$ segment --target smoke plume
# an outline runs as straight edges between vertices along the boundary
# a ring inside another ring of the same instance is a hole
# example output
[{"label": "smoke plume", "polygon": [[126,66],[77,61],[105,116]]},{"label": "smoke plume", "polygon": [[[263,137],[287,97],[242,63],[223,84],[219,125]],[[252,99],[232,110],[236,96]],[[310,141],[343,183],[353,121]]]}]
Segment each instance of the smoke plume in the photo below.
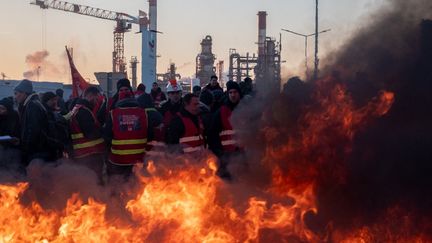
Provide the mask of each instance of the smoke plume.
[{"label": "smoke plume", "polygon": [[63,75],[62,74],[58,68],[58,67],[48,60],[47,59],[49,55],[49,53],[46,49],[41,51],[37,51],[33,53],[26,56],[26,60],[25,61],[29,69],[29,70],[24,72],[23,74],[24,78],[34,80],[44,78],[53,77],[57,77],[61,75]]}]

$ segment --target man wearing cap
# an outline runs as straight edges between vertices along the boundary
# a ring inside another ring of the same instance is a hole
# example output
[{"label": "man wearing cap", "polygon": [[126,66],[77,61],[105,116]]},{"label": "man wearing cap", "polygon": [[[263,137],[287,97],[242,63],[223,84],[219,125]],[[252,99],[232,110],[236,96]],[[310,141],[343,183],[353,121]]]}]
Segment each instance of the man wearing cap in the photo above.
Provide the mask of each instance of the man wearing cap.
[{"label": "man wearing cap", "polygon": [[241,152],[241,150],[235,137],[235,131],[231,123],[231,114],[236,108],[240,101],[241,97],[241,91],[237,82],[230,81],[226,83],[228,98],[215,114],[213,118],[212,125],[212,129],[210,133],[209,145],[212,151],[220,158],[220,162],[217,174],[223,178],[231,179],[231,176],[227,169],[228,161],[230,157]]},{"label": "man wearing cap", "polygon": [[23,162],[26,167],[32,159],[41,159],[47,161],[51,161],[55,160],[55,153],[49,150],[46,133],[48,128],[47,115],[41,103],[37,94],[33,92],[33,86],[31,81],[24,79],[15,87],[15,98],[19,106],[18,109],[20,116],[21,132],[20,139],[21,147],[23,154]]}]

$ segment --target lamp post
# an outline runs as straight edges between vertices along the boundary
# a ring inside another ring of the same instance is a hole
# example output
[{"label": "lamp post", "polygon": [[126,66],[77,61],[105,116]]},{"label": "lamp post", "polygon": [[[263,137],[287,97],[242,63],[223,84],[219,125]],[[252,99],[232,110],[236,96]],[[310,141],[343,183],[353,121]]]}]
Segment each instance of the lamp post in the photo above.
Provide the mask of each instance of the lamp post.
[{"label": "lamp post", "polygon": [[280,29],[282,30],[296,35],[301,36],[305,38],[305,61],[306,75],[306,79],[308,75],[308,57],[307,53],[308,41],[308,37],[315,36],[318,34],[324,33],[329,31],[332,29],[327,29],[319,32],[317,33],[307,34],[303,34],[286,29]]}]

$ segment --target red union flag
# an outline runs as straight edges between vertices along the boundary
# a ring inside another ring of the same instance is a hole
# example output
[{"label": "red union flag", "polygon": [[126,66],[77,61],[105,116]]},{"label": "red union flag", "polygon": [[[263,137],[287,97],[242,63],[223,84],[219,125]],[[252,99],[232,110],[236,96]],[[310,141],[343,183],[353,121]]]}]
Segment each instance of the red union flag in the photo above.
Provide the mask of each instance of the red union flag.
[{"label": "red union flag", "polygon": [[71,70],[72,80],[72,88],[73,86],[72,93],[72,97],[74,98],[78,97],[82,94],[84,90],[91,86],[81,75],[78,71],[73,62],[72,57],[66,45],[66,50],[68,57]]}]

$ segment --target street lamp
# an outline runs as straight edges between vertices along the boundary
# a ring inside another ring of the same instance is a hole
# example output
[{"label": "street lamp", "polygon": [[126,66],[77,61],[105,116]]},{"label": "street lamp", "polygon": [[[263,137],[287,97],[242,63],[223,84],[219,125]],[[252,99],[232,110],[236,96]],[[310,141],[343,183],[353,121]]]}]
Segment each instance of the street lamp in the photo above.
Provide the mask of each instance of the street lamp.
[{"label": "street lamp", "polygon": [[318,32],[319,33],[305,34],[298,33],[290,30],[284,29],[280,29],[282,30],[296,35],[301,36],[305,38],[305,61],[306,75],[306,79],[308,75],[308,63],[307,59],[308,59],[307,51],[308,41],[308,37],[314,36],[318,34],[324,33],[329,31],[332,29],[328,29]]}]

